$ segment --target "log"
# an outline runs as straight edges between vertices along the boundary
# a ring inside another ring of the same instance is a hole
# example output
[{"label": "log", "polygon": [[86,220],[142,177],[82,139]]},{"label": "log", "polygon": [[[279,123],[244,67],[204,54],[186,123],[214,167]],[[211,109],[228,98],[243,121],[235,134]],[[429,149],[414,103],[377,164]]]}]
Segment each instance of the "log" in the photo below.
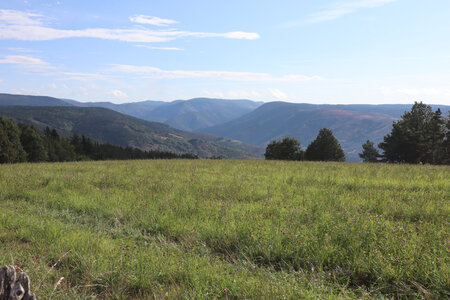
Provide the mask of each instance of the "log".
[{"label": "log", "polygon": [[16,271],[14,266],[5,266],[0,269],[0,300],[35,300],[37,299],[35,295],[31,293],[30,288],[30,280],[27,274],[22,271],[18,277],[16,277]]}]

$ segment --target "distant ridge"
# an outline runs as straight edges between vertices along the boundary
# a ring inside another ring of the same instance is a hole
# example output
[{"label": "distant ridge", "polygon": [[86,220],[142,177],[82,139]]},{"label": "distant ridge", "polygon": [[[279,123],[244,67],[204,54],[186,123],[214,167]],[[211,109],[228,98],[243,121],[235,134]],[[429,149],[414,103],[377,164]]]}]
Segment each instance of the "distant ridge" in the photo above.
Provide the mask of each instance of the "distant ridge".
[{"label": "distant ridge", "polygon": [[[404,112],[410,110],[412,105],[323,105],[301,104],[281,102],[266,103],[255,110],[241,117],[226,123],[202,129],[201,131],[242,141],[249,144],[264,146],[271,141],[288,136],[296,138],[301,142],[303,149],[315,138],[321,128],[330,128],[342,146],[348,161],[360,161],[358,154],[361,150],[361,146],[368,138],[378,144],[391,129],[393,121],[400,118]],[[450,106],[439,105],[432,108],[440,107],[444,114],[450,110]]]},{"label": "distant ridge", "polygon": [[208,98],[197,98],[186,100],[177,100],[170,102],[146,100],[146,101],[117,104],[109,102],[81,102],[70,99],[61,99],[43,96],[30,96],[6,94],[0,94],[0,106],[16,105],[33,106],[67,106],[90,107],[103,107],[148,121],[154,121],[164,123],[181,130],[195,131],[201,128],[213,126],[227,122],[239,117],[252,111],[264,103],[256,102],[249,100],[231,100]]},{"label": "distant ridge", "polygon": [[[233,154],[225,157],[254,157],[255,154],[261,157],[268,142],[288,136],[299,139],[304,149],[314,139],[321,128],[326,127],[331,129],[340,142],[346,154],[347,161],[361,161],[358,155],[364,142],[369,138],[377,145],[391,129],[392,122],[400,118],[404,112],[411,109],[412,104],[358,105],[318,105],[302,103],[276,102],[263,103],[246,100],[232,100],[201,98],[168,102],[156,101],[145,101],[132,103],[116,104],[109,102],[94,102],[84,103],[73,100],[39,96],[28,96],[5,94],[0,94],[0,107],[6,105],[63,106],[84,108],[103,107],[142,119],[168,124],[179,129],[184,127],[185,133],[180,136],[189,141],[197,139],[206,142],[213,143],[217,146],[239,150],[242,155]],[[195,145],[196,150],[205,152],[202,157],[206,157],[216,150],[208,146],[201,147],[199,142],[191,142]],[[431,105],[435,111],[439,106],[445,116],[450,109],[449,105]]]},{"label": "distant ridge", "polygon": [[55,98],[46,96],[40,96],[20,95],[8,94],[0,93],[0,106],[9,106],[13,105],[28,106],[72,106],[72,104],[66,102],[60,99]]},{"label": "distant ridge", "polygon": [[149,121],[154,121],[164,123],[176,128],[184,130],[194,131],[198,129],[217,125],[234,119],[252,111],[261,105],[263,102],[256,102],[248,100],[230,100],[207,98],[195,98],[187,100],[176,100],[171,102],[153,101],[147,101],[119,104],[115,104],[108,102],[94,102],[84,103],[72,100],[64,100],[72,105],[86,107],[104,107]]},{"label": "distant ridge", "polygon": [[40,106],[0,106],[0,115],[11,118],[17,122],[22,122],[30,124],[42,129],[48,126],[66,134],[78,133],[99,141],[124,146],[131,146],[145,150],[153,150],[195,154],[203,158],[213,157],[234,158],[258,158],[262,148],[246,145],[241,142],[208,134],[182,131],[161,123],[146,121],[104,108],[64,106]]}]

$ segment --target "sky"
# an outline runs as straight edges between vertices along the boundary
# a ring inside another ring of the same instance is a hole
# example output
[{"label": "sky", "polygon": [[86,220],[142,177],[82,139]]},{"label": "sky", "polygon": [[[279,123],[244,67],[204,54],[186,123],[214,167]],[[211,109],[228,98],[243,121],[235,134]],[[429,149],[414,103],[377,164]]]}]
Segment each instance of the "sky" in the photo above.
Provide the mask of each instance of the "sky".
[{"label": "sky", "polygon": [[282,101],[323,104],[355,104],[410,103],[422,101],[428,104],[450,104],[450,0],[281,0],[277,1],[235,0],[220,1],[216,0],[146,0],[108,1],[74,0],[70,1],[0,0],[0,92],[17,94],[42,95],[86,101],[107,101],[119,103],[153,100],[168,101],[201,97],[263,101]]}]

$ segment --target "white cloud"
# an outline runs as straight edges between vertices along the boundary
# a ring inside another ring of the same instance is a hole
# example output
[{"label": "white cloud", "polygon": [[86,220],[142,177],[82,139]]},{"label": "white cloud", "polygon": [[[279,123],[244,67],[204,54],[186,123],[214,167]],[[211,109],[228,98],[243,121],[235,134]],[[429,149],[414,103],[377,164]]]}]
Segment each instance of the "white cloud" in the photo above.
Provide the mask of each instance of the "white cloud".
[{"label": "white cloud", "polygon": [[66,80],[83,81],[90,81],[99,80],[103,81],[111,79],[110,76],[94,73],[89,73],[69,72],[61,72],[54,74],[57,75],[63,76],[65,77],[60,79],[62,80]]},{"label": "white cloud", "polygon": [[278,89],[274,88],[269,88],[269,92],[276,98],[280,100],[282,100],[287,99],[287,95],[285,93]]},{"label": "white cloud", "polygon": [[114,90],[110,92],[111,95],[117,98],[128,98],[128,95],[122,91],[118,90]]},{"label": "white cloud", "polygon": [[102,74],[92,73],[68,72],[61,71],[57,71],[56,68],[47,62],[35,57],[18,55],[11,55],[0,58],[0,64],[8,64],[15,65],[26,72],[35,73],[39,73],[45,75],[62,76],[57,80],[74,80],[79,81],[110,80],[113,76],[107,76]]},{"label": "white cloud", "polygon": [[241,32],[214,33],[202,32],[195,32],[175,30],[151,30],[144,28],[115,29],[99,28],[92,28],[76,30],[55,29],[44,25],[38,18],[40,15],[14,10],[0,10],[0,39],[8,39],[34,41],[39,41],[52,40],[66,38],[93,38],[131,42],[144,42],[148,43],[155,42],[166,42],[185,37],[208,38],[218,37],[234,39],[246,39],[251,40],[259,38],[259,34],[255,33]]},{"label": "white cloud", "polygon": [[16,55],[11,55],[0,58],[0,64],[9,64],[16,65],[29,72],[42,72],[47,71],[54,68],[51,65],[44,61],[38,58],[28,56]]},{"label": "white cloud", "polygon": [[244,99],[253,98],[257,98],[261,97],[261,94],[255,91],[234,90],[233,90],[229,91],[228,92],[229,97],[236,99]]},{"label": "white cloud", "polygon": [[4,82],[3,81],[2,77],[1,79],[0,77],[0,83]]},{"label": "white cloud", "polygon": [[22,12],[14,10],[12,10],[0,9],[0,23],[4,24],[19,25],[40,25],[42,24],[41,19],[43,17],[42,15],[26,12]]},{"label": "white cloud", "polygon": [[129,18],[131,22],[133,22],[141,24],[147,24],[157,26],[167,26],[172,25],[178,23],[177,21],[168,19],[164,19],[157,17],[153,16],[137,15],[139,16],[134,16]]},{"label": "white cloud", "polygon": [[31,49],[23,48],[9,48],[7,49],[14,52],[29,53],[38,52],[36,51]]},{"label": "white cloud", "polygon": [[155,50],[159,50],[176,51],[184,51],[184,49],[175,47],[159,47],[144,45],[136,45],[136,47],[144,48],[149,49]]},{"label": "white cloud", "polygon": [[344,2],[338,3],[330,7],[319,12],[313,14],[308,17],[306,21],[308,23],[316,23],[329,21],[337,19],[356,12],[361,9],[373,8],[381,6],[390,3],[398,1],[399,0],[355,0],[357,1]]},{"label": "white cloud", "polygon": [[217,98],[223,98],[221,99],[225,98],[225,94],[221,92],[217,91],[210,91],[204,90],[203,93],[205,95],[208,97]]},{"label": "white cloud", "polygon": [[417,88],[413,88],[405,87],[399,88],[381,87],[380,92],[385,96],[405,95],[410,96],[416,97],[423,96],[421,97],[443,96],[450,97],[450,88],[442,87]]},{"label": "white cloud", "polygon": [[16,64],[23,65],[21,64],[28,65],[46,65],[48,64],[40,59],[32,57],[15,55],[9,55],[11,56],[6,56],[2,59],[0,59],[0,64]]},{"label": "white cloud", "polygon": [[116,65],[109,71],[117,73],[122,73],[146,75],[152,78],[161,79],[179,79],[184,78],[207,79],[212,79],[234,81],[259,81],[282,82],[299,82],[323,79],[318,76],[309,76],[296,74],[292,75],[286,75],[279,77],[275,77],[265,73],[240,72],[220,71],[197,71],[175,70],[163,70],[159,68],[148,66],[120,65]]},{"label": "white cloud", "polygon": [[16,94],[29,95],[37,95],[39,96],[43,94],[39,91],[31,89],[24,88],[20,88],[13,92]]}]

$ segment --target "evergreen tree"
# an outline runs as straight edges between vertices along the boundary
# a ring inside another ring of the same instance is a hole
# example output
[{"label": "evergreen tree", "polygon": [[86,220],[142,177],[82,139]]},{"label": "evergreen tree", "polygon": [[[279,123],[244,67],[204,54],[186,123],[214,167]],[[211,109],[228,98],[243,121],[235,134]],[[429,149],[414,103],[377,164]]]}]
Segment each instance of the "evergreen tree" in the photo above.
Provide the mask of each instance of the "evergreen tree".
[{"label": "evergreen tree", "polygon": [[446,127],[445,121],[439,108],[438,108],[431,119],[427,134],[429,136],[426,156],[424,158],[424,162],[432,164],[439,164],[443,162],[445,154],[444,146],[444,142],[446,134]]},{"label": "evergreen tree", "polygon": [[405,163],[442,163],[444,154],[442,153],[445,134],[445,129],[444,122],[442,118],[440,109],[433,113],[431,106],[426,105],[421,102],[415,102],[410,112],[405,112],[401,120],[393,123],[393,127],[391,133],[384,137],[384,141],[378,145],[384,151],[383,156],[383,161]]},{"label": "evergreen tree", "polygon": [[71,161],[76,160],[77,156],[74,150],[74,146],[70,142],[70,141],[65,138],[60,138],[58,132],[54,129],[51,130],[47,127],[44,132],[45,140],[47,148],[48,154],[48,160],[52,162],[56,162]]},{"label": "evergreen tree", "polygon": [[447,117],[445,122],[446,126],[446,133],[444,141],[442,147],[442,164],[450,164],[450,111]]},{"label": "evergreen tree", "polygon": [[270,160],[303,160],[303,152],[300,146],[300,142],[294,138],[286,137],[280,141],[273,141],[267,145],[265,153],[265,159]]},{"label": "evergreen tree", "polygon": [[306,160],[317,161],[345,161],[345,155],[337,139],[333,135],[331,129],[324,128],[319,131],[318,137],[314,141],[310,143],[305,153]]},{"label": "evergreen tree", "polygon": [[0,117],[0,131],[2,132],[0,138],[0,163],[11,163],[22,162],[26,161],[26,153],[23,148],[20,141],[20,131],[16,124],[11,120],[4,117]]},{"label": "evergreen tree", "polygon": [[101,144],[90,139],[84,136],[81,137],[75,134],[69,139],[60,136],[55,129],[46,128],[41,135],[34,127],[24,124],[17,126],[10,119],[0,118],[0,163],[13,163],[23,161],[28,158],[30,162],[46,161],[56,162],[71,161],[83,159],[101,160],[114,159],[118,160],[135,159],[198,159],[198,156],[191,154],[179,154],[170,152],[158,151],[143,151],[139,149],[128,146],[124,147],[108,144]]},{"label": "evergreen tree", "polygon": [[76,153],[75,153],[73,145],[71,144],[69,140],[65,138],[60,138],[57,145],[57,149],[58,161],[64,162],[62,161],[75,161],[77,157]]},{"label": "evergreen tree", "polygon": [[58,157],[56,151],[55,143],[52,137],[52,132],[49,127],[46,127],[44,131],[44,142],[47,150],[48,156],[48,161],[52,162],[56,162],[58,161]]},{"label": "evergreen tree", "polygon": [[78,154],[83,154],[81,140],[80,136],[74,133],[71,139],[71,143],[74,147],[75,152]]},{"label": "evergreen tree", "polygon": [[13,162],[12,157],[14,157],[14,148],[13,144],[9,141],[8,135],[6,131],[0,122],[0,163],[11,163]]},{"label": "evergreen tree", "polygon": [[81,145],[84,156],[85,155],[92,158],[94,155],[94,146],[91,140],[83,135],[81,139]]},{"label": "evergreen tree", "polygon": [[33,127],[25,124],[19,124],[20,132],[21,130],[20,139],[21,143],[24,149],[27,154],[27,161],[32,162],[39,162],[48,160],[48,155],[42,135]]},{"label": "evergreen tree", "polygon": [[360,158],[362,158],[364,162],[375,163],[373,162],[378,162],[378,158],[380,155],[379,153],[374,146],[374,144],[372,141],[368,140],[367,140],[365,144],[362,145],[363,151],[362,153],[359,153]]}]

